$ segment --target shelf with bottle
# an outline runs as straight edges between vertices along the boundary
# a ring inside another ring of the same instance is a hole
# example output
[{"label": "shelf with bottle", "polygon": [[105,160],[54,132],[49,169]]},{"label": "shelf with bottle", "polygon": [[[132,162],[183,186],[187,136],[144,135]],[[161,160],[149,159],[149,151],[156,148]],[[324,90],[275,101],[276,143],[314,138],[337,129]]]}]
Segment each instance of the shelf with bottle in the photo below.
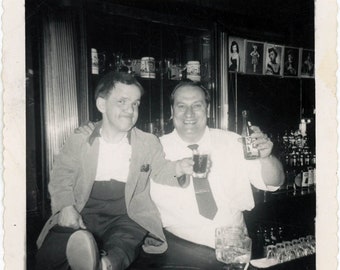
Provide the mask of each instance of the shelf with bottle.
[{"label": "shelf with bottle", "polygon": [[312,138],[313,134],[307,134],[307,125],[311,123],[311,119],[301,119],[298,129],[289,131],[287,129],[282,135],[278,134],[276,143],[278,144],[278,155],[284,167],[286,179],[284,184],[280,189],[280,191],[293,191],[293,194],[305,194],[310,192],[314,192],[316,181],[315,175],[316,165],[316,159],[315,148],[312,142],[315,138]]}]

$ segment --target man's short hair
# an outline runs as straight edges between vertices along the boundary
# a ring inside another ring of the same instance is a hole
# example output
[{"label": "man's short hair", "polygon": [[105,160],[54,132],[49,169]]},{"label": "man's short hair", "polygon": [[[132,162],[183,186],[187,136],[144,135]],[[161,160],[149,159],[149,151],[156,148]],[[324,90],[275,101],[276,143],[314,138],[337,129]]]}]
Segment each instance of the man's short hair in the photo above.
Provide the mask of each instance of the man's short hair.
[{"label": "man's short hair", "polygon": [[204,93],[205,99],[207,106],[211,103],[210,102],[211,99],[209,91],[199,82],[194,82],[190,80],[185,80],[176,85],[171,94],[170,99],[171,106],[175,105],[174,104],[174,96],[176,91],[180,88],[189,86],[190,87],[197,87],[201,89]]},{"label": "man's short hair", "polygon": [[117,83],[120,83],[128,85],[134,85],[138,87],[141,93],[142,96],[144,92],[144,90],[142,86],[137,80],[137,79],[130,74],[125,72],[115,72],[111,71],[104,75],[100,80],[96,88],[95,93],[95,99],[99,98],[97,97],[107,98],[108,96],[115,87]]}]

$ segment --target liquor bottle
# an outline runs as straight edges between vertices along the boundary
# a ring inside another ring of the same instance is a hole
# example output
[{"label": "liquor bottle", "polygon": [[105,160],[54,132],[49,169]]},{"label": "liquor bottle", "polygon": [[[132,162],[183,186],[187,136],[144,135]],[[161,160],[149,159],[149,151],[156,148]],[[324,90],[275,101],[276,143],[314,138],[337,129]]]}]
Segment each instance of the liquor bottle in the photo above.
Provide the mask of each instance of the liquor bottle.
[{"label": "liquor bottle", "polygon": [[267,229],[268,228],[264,228],[263,233],[263,254],[265,258],[267,254],[266,255],[267,246],[271,244],[271,241],[269,233]]},{"label": "liquor bottle", "polygon": [[271,227],[270,230],[270,244],[272,245],[276,245],[274,244],[278,243],[277,235],[276,235],[274,227]]},{"label": "liquor bottle", "polygon": [[310,164],[310,166],[308,168],[308,186],[309,190],[313,190],[315,187],[316,180],[315,177],[316,160],[315,153],[311,159]]},{"label": "liquor bottle", "polygon": [[250,136],[252,132],[250,128],[249,128],[251,125],[249,121],[248,120],[248,112],[246,111],[242,111],[242,117],[243,121],[242,130],[242,135],[241,133],[242,138],[244,154],[245,159],[249,160],[259,158],[260,156],[259,150],[253,145],[254,141],[254,139]]},{"label": "liquor bottle", "polygon": [[279,243],[284,241],[285,240],[284,235],[284,230],[282,226],[280,225],[278,228],[278,239],[277,239]]},{"label": "liquor bottle", "polygon": [[256,240],[254,244],[255,244],[254,249],[254,258],[261,258],[266,254],[263,254],[264,250],[264,238],[262,229],[261,225],[257,225],[256,234]]},{"label": "liquor bottle", "polygon": [[[295,169],[294,187],[294,194],[300,194],[302,189],[302,167],[300,161],[300,157],[297,161],[296,159],[296,163],[294,167]],[[298,156],[298,154],[294,155],[297,156]]]}]

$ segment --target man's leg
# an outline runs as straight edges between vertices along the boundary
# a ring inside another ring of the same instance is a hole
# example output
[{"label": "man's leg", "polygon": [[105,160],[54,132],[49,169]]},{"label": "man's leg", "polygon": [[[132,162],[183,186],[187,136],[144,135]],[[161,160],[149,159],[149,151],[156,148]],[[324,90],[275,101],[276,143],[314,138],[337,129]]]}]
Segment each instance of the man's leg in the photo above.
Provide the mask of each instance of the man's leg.
[{"label": "man's leg", "polygon": [[71,268],[74,270],[93,270],[97,269],[98,263],[98,251],[96,243],[91,233],[84,230],[75,230],[67,227],[55,226],[50,231],[39,250],[36,257],[37,264],[36,269],[39,270],[66,270]]},{"label": "man's leg", "polygon": [[67,243],[70,237],[75,231],[74,229],[65,227],[55,226],[50,231],[46,237],[42,245],[38,251],[36,257],[36,270],[65,270],[69,269],[69,265],[67,261],[66,254],[66,249]]},{"label": "man's leg", "polygon": [[103,243],[103,249],[107,252],[107,256],[112,265],[112,269],[115,270],[125,269],[136,259],[138,255],[144,239],[147,233],[147,231],[128,217],[129,216],[125,215],[117,219],[111,224],[102,237]]}]

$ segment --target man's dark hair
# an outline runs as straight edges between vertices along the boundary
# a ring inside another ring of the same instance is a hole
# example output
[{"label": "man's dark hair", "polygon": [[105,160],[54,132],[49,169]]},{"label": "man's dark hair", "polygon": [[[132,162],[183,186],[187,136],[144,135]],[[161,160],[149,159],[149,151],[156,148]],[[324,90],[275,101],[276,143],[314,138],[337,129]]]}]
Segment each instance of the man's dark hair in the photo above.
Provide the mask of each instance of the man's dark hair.
[{"label": "man's dark hair", "polygon": [[108,96],[115,87],[117,83],[120,83],[128,85],[134,85],[138,87],[141,93],[142,96],[144,92],[144,90],[142,86],[137,80],[137,79],[130,74],[125,72],[115,72],[111,71],[104,75],[100,80],[96,88],[95,93],[95,99],[99,98],[97,97],[107,98]]},{"label": "man's dark hair", "polygon": [[190,80],[185,80],[187,81],[183,81],[176,85],[171,94],[170,99],[171,106],[173,106],[174,102],[174,96],[177,89],[188,86],[201,88],[204,93],[205,99],[207,106],[210,104],[210,100],[211,100],[209,91],[199,82],[194,82]]}]

